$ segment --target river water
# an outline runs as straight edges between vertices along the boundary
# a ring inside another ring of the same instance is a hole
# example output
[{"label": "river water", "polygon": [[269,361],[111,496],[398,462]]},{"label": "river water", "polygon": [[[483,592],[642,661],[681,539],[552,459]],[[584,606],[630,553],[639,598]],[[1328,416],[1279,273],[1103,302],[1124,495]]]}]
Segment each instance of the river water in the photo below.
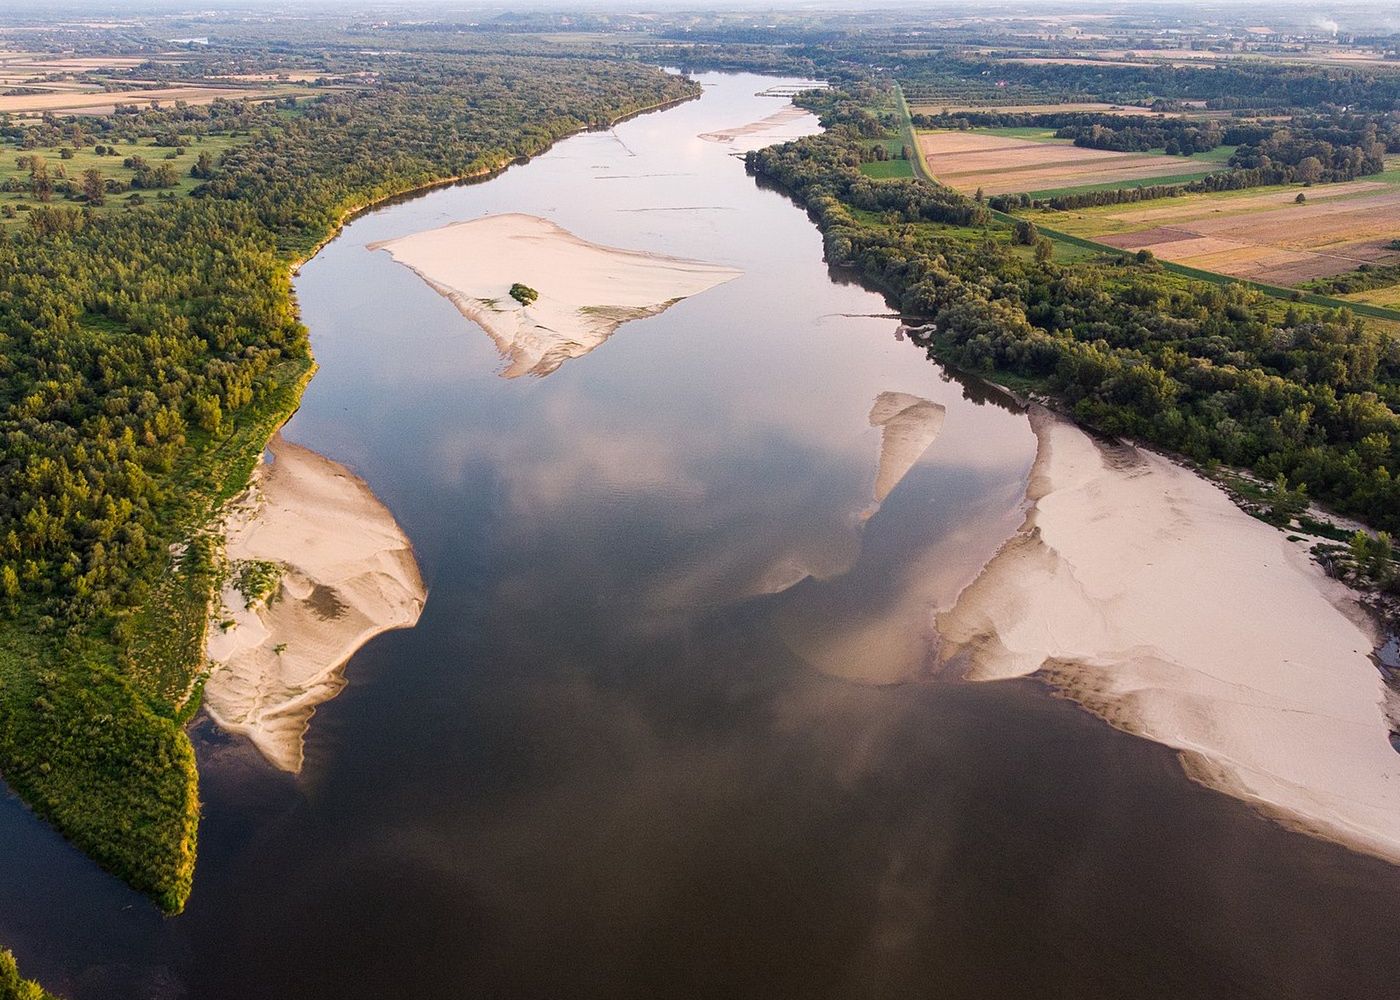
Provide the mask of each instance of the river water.
[{"label": "river water", "polygon": [[[903,341],[880,298],[827,271],[813,224],[781,194],[754,184],[728,143],[700,139],[779,112],[767,77],[708,76],[702,100],[572,139],[486,183],[438,190],[364,215],[305,267],[295,286],[321,368],[286,436],[353,467],[394,512],[415,544],[431,593],[418,628],[378,637],[349,663],[347,689],[314,717],[302,776],[275,773],[244,743],[197,724],[205,809],[195,890],[185,915],[165,920],[7,798],[0,801],[0,939],[29,971],[74,1000],[130,998],[781,997],[1385,997],[1400,983],[1394,928],[1400,870],[1288,831],[1186,780],[1171,751],[1122,735],[1028,681],[977,686],[925,675],[928,609],[947,602],[1015,525],[1035,443],[1023,417],[988,390],[952,380]],[[593,242],[730,264],[742,277],[622,329],[598,350],[541,379],[505,380],[489,339],[412,273],[364,245],[496,211],[541,215]],[[885,392],[907,393],[946,407],[942,433],[881,505],[872,500],[881,439],[867,415]]]}]

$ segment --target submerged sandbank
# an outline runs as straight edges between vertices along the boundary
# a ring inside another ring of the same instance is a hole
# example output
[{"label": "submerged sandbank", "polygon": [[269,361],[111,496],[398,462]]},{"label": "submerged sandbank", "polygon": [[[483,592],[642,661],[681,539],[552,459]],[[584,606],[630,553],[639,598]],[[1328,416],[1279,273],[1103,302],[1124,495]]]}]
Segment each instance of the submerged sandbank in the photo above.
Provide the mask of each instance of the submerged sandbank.
[{"label": "submerged sandbank", "polygon": [[943,426],[947,410],[941,405],[909,393],[885,391],[877,395],[867,420],[881,435],[873,486],[874,503],[848,522],[832,549],[847,556],[834,573],[808,572],[778,593],[770,606],[774,630],[786,647],[812,668],[824,674],[865,685],[891,685],[926,679],[934,668],[939,645],[930,609],[949,609],[1020,521],[1020,483],[1009,483],[1004,491],[985,490],[978,503],[958,512],[955,530],[913,534],[900,545],[898,559],[889,559],[888,541],[869,544],[882,504],[932,448]]},{"label": "submerged sandbank", "polygon": [[[707,263],[592,244],[545,219],[523,214],[500,214],[367,245],[370,250],[382,249],[420,276],[487,332],[509,363],[502,373],[506,378],[553,373],[564,361],[587,354],[603,343],[624,322],[658,314],[683,299],[739,276],[739,270]],[[510,290],[517,282],[538,292],[538,298],[526,306],[510,296]]]},{"label": "submerged sandbank", "polygon": [[881,445],[874,495],[876,505],[882,503],[936,439],[942,428],[946,414],[945,407],[912,394],[886,391],[878,396],[869,415],[870,424],[881,428]]},{"label": "submerged sandbank", "polygon": [[277,437],[267,447],[273,459],[257,467],[248,491],[226,510],[224,528],[231,573],[221,595],[223,611],[209,627],[206,652],[212,668],[205,687],[204,705],[221,727],[245,734],[275,766],[296,773],[303,764],[303,738],[316,705],[333,698],[344,685],[340,668],[367,640],[384,631],[415,625],[427,595],[409,541],[393,517],[362,480],[337,463]]},{"label": "submerged sandbank", "polygon": [[941,665],[980,681],[1035,674],[1120,728],[1178,749],[1190,774],[1204,783],[1254,803],[1290,824],[1390,859],[1400,861],[1400,755],[1391,747],[1382,679],[1369,656],[1374,646],[1351,598],[1281,533],[1241,512],[1215,485],[1155,454],[1126,446],[1105,446],[1043,409],[1030,414],[1040,447],[1028,487],[1028,519],[949,610],[936,616]]}]

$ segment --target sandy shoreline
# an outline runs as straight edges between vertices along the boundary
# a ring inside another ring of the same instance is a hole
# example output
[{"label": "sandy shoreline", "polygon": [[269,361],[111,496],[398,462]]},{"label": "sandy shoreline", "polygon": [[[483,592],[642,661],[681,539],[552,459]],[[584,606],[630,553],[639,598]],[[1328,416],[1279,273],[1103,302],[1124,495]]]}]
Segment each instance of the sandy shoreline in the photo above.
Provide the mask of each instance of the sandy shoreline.
[{"label": "sandy shoreline", "polygon": [[1192,778],[1243,799],[1301,829],[1400,862],[1400,756],[1390,745],[1383,681],[1370,656],[1374,643],[1343,589],[1275,529],[1244,514],[1215,485],[1157,455],[1126,446],[1106,446],[1042,408],[1030,413],[1040,446],[1027,491],[1028,517],[951,609],[936,616],[940,666],[981,681],[1035,674],[1119,728],[1178,749]]},{"label": "sandy shoreline", "polygon": [[[706,263],[591,244],[545,219],[513,213],[485,217],[366,246],[370,250],[385,250],[398,262],[408,267],[487,332],[507,362],[503,377],[546,376],[568,360],[585,355],[604,343],[622,323],[658,314],[679,301],[739,276],[735,269]],[[510,296],[510,288],[518,282],[535,290],[539,298],[525,306]]]},{"label": "sandy shoreline", "polygon": [[414,625],[427,595],[409,542],[395,520],[364,483],[339,464],[276,436],[267,446],[273,460],[258,465],[248,491],[224,512],[225,551],[232,570],[220,596],[222,609],[208,629],[206,654],[212,668],[204,690],[204,707],[220,727],[246,735],[274,766],[296,773],[303,764],[303,739],[316,706],[334,697],[344,685],[340,668],[363,644],[384,631]]}]

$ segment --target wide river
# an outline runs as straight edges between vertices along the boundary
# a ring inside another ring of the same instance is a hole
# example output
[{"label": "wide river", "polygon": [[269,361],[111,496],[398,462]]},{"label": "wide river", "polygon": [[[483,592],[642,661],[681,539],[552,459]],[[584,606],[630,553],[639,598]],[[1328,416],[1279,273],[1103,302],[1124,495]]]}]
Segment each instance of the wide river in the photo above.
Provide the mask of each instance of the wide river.
[{"label": "wide river", "polygon": [[[438,190],[364,215],[304,268],[296,287],[321,368],[286,436],[355,468],[394,512],[415,544],[431,592],[419,627],[378,637],[349,663],[347,690],[316,713],[300,777],[272,771],[245,742],[196,726],[205,808],[195,889],[185,915],[167,920],[36,822],[12,797],[0,798],[0,943],[69,1000],[383,1000],[387,998],[1104,997],[1383,997],[1400,990],[1400,869],[1288,831],[1186,779],[1172,752],[1121,734],[1029,681],[978,685],[922,676],[930,608],[947,603],[1016,524],[1034,442],[1024,417],[987,390],[953,381],[904,340],[879,297],[827,271],[818,233],[801,210],[747,176],[730,143],[703,138],[780,112],[768,78],[707,76],[704,99],[570,140],[486,183]],[[501,211],[542,215],[590,241],[732,265],[742,277],[619,330],[610,342],[544,378],[507,380],[489,339],[413,273],[365,244]],[[878,508],[872,497],[882,438],[867,416],[883,392],[907,393],[947,407],[941,435]],[[832,672],[915,679],[883,686],[836,678]]]}]

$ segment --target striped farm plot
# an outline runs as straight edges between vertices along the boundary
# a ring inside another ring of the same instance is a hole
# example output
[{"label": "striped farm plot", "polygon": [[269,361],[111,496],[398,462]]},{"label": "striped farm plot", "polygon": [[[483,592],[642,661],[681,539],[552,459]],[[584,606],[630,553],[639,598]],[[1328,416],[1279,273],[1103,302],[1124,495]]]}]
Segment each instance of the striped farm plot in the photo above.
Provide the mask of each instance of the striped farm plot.
[{"label": "striped farm plot", "polygon": [[[1086,209],[1081,211],[1037,213],[1031,217],[1055,230],[1128,250],[1147,249],[1161,259],[1208,271],[1284,287],[1353,270],[1364,264],[1400,262],[1400,254],[1388,248],[1400,234],[1400,184],[1364,180],[1332,185],[1193,195],[1132,205]],[[1305,194],[1305,203],[1296,202],[1299,193]]]},{"label": "striped farm plot", "polygon": [[929,170],[943,183],[967,194],[980,189],[986,194],[1024,193],[1100,185],[1117,182],[1130,183],[1158,177],[1178,180],[1184,176],[1199,176],[1222,169],[1220,164],[1197,159],[1153,153],[1123,153],[1079,147],[1067,140],[1031,139],[1010,135],[948,130],[919,133],[919,143]]}]

